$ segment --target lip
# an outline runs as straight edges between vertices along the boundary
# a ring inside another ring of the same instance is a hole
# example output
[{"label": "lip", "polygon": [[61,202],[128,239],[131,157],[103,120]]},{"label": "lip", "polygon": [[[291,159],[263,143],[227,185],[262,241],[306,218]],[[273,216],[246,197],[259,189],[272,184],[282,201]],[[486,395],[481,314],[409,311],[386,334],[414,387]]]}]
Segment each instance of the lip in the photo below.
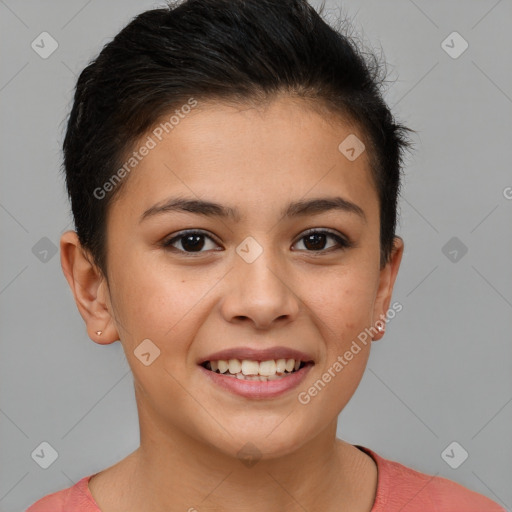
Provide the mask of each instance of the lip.
[{"label": "lip", "polygon": [[257,361],[262,361],[282,359],[293,359],[305,362],[314,362],[313,358],[304,352],[282,346],[278,346],[265,349],[255,349],[248,347],[238,347],[229,349],[225,349],[211,354],[197,361],[197,364],[200,365],[208,361],[213,361],[234,359],[243,360],[245,359]]},{"label": "lip", "polygon": [[231,377],[211,371],[199,365],[198,367],[211,382],[223,389],[243,397],[253,399],[264,399],[273,398],[281,396],[295,388],[304,380],[311,369],[315,364],[309,363],[300,369],[281,379],[263,382],[257,381],[242,380],[235,377]]}]

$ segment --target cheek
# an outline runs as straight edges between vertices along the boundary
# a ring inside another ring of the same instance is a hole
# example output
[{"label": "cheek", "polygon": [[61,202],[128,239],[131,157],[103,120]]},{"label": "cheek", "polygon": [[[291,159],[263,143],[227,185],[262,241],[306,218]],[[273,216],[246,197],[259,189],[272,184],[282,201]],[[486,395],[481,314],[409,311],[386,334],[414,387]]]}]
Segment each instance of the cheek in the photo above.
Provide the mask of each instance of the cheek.
[{"label": "cheek", "polygon": [[[199,279],[190,281],[180,276],[178,272],[171,272],[169,268],[164,269],[154,265],[148,265],[145,269],[140,266],[127,264],[117,273],[115,290],[116,320],[119,326],[123,348],[139,390],[154,409],[158,409],[163,417],[169,414],[168,407],[170,399],[179,409],[185,406],[187,398],[180,383],[185,381],[189,370],[185,365],[187,353],[198,327],[197,316],[200,300],[207,293],[208,285]],[[150,355],[145,364],[142,354],[149,352]]]},{"label": "cheek", "polygon": [[364,329],[370,325],[373,305],[375,298],[375,289],[374,282],[367,277],[372,273],[363,271],[354,272],[348,270],[330,274],[323,281],[323,286],[309,287],[305,293],[305,301],[315,314],[325,339],[328,340],[327,349],[331,358],[340,353],[344,352],[350,344]]},{"label": "cheek", "polygon": [[165,361],[165,366],[175,371],[183,371],[183,364],[187,358],[187,353],[198,330],[211,309],[212,291],[226,273],[209,269],[189,268],[185,270],[167,265],[155,263],[143,266],[128,262],[117,274],[114,289],[115,311],[120,331],[120,335],[128,357],[133,358],[133,351],[144,339],[149,339],[161,350],[161,361]]},{"label": "cheek", "polygon": [[176,328],[199,301],[208,284],[197,281],[186,281],[177,271],[167,268],[160,268],[154,265],[140,265],[126,261],[115,273],[111,292],[117,321],[125,332],[124,341],[130,338],[134,343],[146,338],[153,339],[159,345],[168,343],[168,339],[177,339],[174,333]]}]

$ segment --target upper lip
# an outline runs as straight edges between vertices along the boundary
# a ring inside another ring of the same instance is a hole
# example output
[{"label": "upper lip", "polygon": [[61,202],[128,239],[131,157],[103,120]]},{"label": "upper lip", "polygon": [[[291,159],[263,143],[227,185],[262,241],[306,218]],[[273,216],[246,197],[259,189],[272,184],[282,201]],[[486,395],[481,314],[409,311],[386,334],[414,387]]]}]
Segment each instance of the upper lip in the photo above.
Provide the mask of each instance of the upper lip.
[{"label": "upper lip", "polygon": [[258,361],[262,361],[282,359],[293,359],[305,362],[313,362],[313,358],[307,354],[298,350],[282,346],[277,346],[264,349],[255,349],[248,347],[238,347],[222,350],[211,354],[199,360],[197,364],[202,364],[208,361],[226,360],[233,359],[243,360],[245,359]]}]

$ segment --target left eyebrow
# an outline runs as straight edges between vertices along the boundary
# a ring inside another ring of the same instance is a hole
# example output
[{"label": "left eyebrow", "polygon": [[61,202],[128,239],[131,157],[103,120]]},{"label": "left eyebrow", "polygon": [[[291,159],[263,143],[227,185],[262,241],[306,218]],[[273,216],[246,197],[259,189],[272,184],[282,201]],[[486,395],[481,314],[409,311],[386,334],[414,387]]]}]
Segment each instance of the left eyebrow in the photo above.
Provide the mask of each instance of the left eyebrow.
[{"label": "left eyebrow", "polygon": [[[170,212],[187,212],[199,215],[231,219],[235,222],[240,222],[241,216],[238,209],[223,205],[210,201],[199,200],[190,198],[170,198],[164,202],[155,205],[146,210],[140,218],[140,222],[150,217]],[[310,215],[318,215],[329,211],[336,210],[354,214],[358,216],[367,224],[367,219],[363,209],[355,203],[341,197],[325,197],[306,200],[301,200],[289,203],[281,212],[282,217],[289,218]]]}]

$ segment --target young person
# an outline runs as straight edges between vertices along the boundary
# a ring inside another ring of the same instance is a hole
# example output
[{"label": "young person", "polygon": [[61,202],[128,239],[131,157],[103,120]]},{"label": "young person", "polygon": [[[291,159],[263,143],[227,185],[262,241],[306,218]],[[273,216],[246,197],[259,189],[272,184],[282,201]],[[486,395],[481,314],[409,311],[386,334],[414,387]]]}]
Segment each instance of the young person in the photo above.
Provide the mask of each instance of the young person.
[{"label": "young person", "polygon": [[114,466],[81,479],[76,485],[40,499],[27,512],[293,511],[408,512],[487,512],[504,510],[487,498],[446,479],[426,475],[383,458],[368,448],[352,445],[336,437],[338,416],[355,392],[366,366],[372,341],[383,337],[404,245],[395,232],[401,169],[410,129],[396,122],[381,96],[382,69],[375,58],[366,57],[351,39],[328,26],[305,0],[190,0],[140,14],[115,37],[80,75],[64,143],[65,174],[76,228],[61,235],[61,265],[92,340],[103,345],[120,340],[133,373],[140,428],[140,447]]}]

